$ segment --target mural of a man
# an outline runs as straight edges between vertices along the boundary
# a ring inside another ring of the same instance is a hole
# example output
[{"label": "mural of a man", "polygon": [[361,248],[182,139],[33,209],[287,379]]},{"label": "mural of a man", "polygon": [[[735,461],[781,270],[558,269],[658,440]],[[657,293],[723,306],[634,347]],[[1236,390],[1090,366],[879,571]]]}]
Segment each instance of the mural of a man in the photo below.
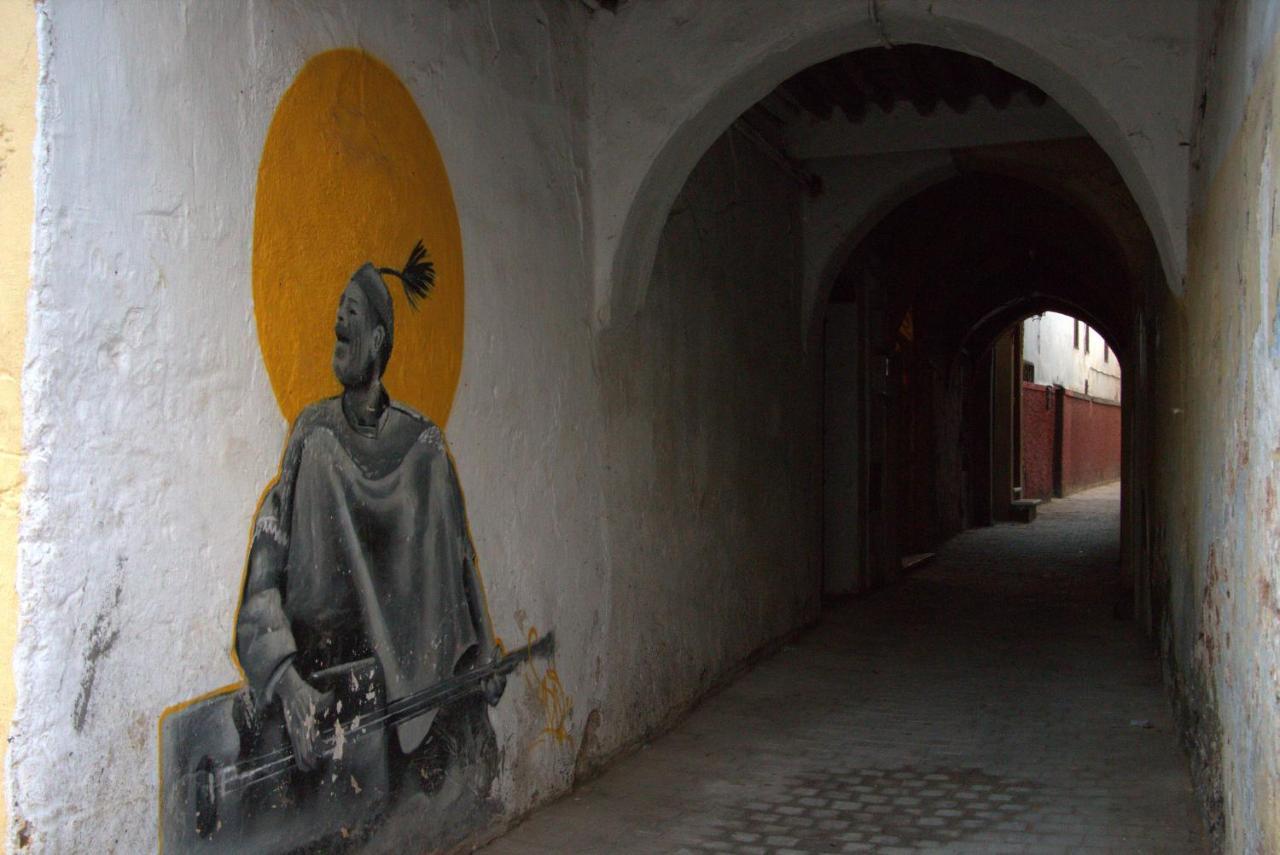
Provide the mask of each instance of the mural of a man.
[{"label": "mural of a man", "polygon": [[[245,587],[236,625],[235,647],[257,706],[265,711],[280,703],[298,771],[306,772],[321,765],[318,714],[323,698],[311,676],[361,660],[376,660],[389,704],[497,658],[458,481],[440,429],[424,416],[390,398],[381,381],[394,341],[393,305],[384,274],[401,278],[412,306],[431,289],[433,271],[419,243],[403,270],[380,269],[367,262],[353,274],[338,303],[332,368],[343,389],[340,396],[316,402],[302,411],[289,434],[278,477],[259,506],[252,536]],[[446,788],[484,799],[496,773],[497,747],[485,704],[497,705],[506,679],[494,676],[484,681],[481,693],[397,723],[387,737],[390,790],[436,793]]]}]

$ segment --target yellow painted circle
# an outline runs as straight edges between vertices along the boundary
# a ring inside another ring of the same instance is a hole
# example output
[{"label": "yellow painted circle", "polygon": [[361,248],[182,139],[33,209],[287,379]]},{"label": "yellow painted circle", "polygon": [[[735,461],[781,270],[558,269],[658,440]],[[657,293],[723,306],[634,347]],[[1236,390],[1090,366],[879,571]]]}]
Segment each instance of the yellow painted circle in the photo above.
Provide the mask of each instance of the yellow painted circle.
[{"label": "yellow painted circle", "polygon": [[443,427],[449,415],[460,371],[463,342],[464,287],[460,228],[447,173],[430,131],[408,90],[390,69],[364,52],[343,49],[325,52],[310,59],[281,99],[268,131],[258,172],[252,266],[254,307],[260,347],[282,415],[291,422],[307,404],[341,391],[331,369],[337,301],[353,273],[368,260],[376,267],[401,268],[417,240],[422,240],[436,266],[436,284],[430,295],[412,311],[397,278],[384,276],[394,301],[394,343],[384,382],[392,398],[405,402]]}]

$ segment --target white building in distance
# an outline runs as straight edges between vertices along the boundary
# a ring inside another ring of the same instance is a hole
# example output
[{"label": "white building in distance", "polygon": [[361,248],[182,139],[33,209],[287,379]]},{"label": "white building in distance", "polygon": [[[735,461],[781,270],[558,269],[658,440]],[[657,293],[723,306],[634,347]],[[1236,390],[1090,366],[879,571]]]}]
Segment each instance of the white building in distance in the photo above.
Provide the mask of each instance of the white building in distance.
[{"label": "white building in distance", "polygon": [[1023,379],[1046,385],[1056,385],[1106,401],[1119,402],[1121,395],[1121,368],[1117,356],[1099,332],[1076,318],[1055,312],[1047,312],[1023,320]]}]

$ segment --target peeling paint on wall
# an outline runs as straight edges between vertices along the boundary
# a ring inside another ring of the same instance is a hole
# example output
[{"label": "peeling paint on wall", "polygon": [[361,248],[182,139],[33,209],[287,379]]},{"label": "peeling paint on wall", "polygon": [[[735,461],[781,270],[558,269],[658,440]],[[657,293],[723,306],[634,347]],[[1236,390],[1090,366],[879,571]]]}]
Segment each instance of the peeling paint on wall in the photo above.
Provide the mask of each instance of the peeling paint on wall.
[{"label": "peeling paint on wall", "polygon": [[[1232,115],[1233,99],[1209,100],[1210,137],[1240,123],[1198,202],[1190,233],[1190,272],[1185,309],[1186,339],[1171,336],[1178,329],[1169,322],[1156,358],[1185,359],[1185,391],[1166,387],[1162,410],[1166,420],[1166,452],[1159,455],[1164,499],[1163,562],[1173,580],[1165,649],[1195,778],[1216,844],[1232,852],[1280,851],[1280,618],[1275,603],[1280,543],[1274,484],[1280,476],[1280,365],[1272,354],[1274,289],[1270,272],[1278,267],[1272,147],[1280,136],[1280,43],[1273,44],[1240,115]],[[1232,77],[1218,84],[1238,88],[1244,81]],[[1229,52],[1245,50],[1244,45],[1228,45]]]}]

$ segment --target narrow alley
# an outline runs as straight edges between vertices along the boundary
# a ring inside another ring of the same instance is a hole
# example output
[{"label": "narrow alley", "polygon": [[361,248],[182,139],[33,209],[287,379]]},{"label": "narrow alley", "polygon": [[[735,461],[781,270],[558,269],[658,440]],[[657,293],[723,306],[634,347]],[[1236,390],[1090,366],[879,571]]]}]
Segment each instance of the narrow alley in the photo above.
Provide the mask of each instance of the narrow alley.
[{"label": "narrow alley", "polygon": [[1120,494],[1118,482],[1046,504],[1031,525],[1007,524],[967,531],[946,544],[934,562],[881,592],[826,610],[819,624],[705,703],[677,728],[553,805],[540,810],[486,850],[489,854],[704,852],[765,853],[903,852],[927,849],[957,852],[1204,852],[1207,846],[1155,656],[1134,623],[1112,617],[1116,593]]},{"label": "narrow alley", "polygon": [[0,853],[555,855],[634,853],[1060,852],[1280,854],[1280,0],[566,0],[0,1]]}]

